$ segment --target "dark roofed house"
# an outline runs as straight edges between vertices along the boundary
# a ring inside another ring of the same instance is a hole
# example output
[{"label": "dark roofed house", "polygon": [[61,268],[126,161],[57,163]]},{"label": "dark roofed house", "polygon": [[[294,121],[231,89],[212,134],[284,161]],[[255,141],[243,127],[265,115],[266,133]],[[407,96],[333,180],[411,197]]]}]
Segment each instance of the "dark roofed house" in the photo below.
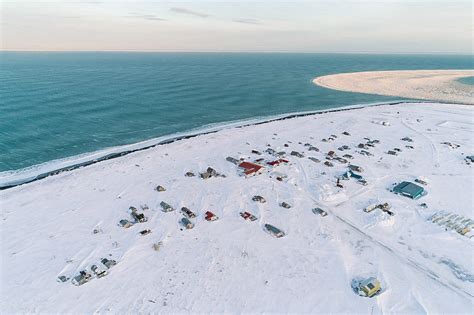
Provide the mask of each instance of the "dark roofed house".
[{"label": "dark roofed house", "polygon": [[268,162],[267,163],[268,165],[273,166],[277,166],[281,164],[286,164],[290,161],[283,159],[279,159],[274,161]]},{"label": "dark roofed house", "polygon": [[404,181],[394,187],[393,190],[394,193],[403,195],[408,197],[412,199],[417,199],[421,197],[425,194],[424,188],[413,183]]}]

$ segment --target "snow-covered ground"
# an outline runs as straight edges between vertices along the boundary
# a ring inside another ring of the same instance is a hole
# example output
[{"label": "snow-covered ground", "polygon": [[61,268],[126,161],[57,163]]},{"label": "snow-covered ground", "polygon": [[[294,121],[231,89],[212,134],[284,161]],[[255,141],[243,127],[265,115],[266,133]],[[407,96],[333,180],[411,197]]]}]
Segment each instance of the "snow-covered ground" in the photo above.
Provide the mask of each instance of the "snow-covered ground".
[{"label": "snow-covered ground", "polygon": [[315,84],[328,88],[345,91],[403,97],[414,99],[433,100],[444,102],[470,104],[474,104],[474,86],[457,82],[459,78],[474,76],[474,70],[400,70],[398,71],[373,71],[335,74],[323,76],[313,79]]},{"label": "snow-covered ground", "polygon": [[[472,313],[474,292],[473,239],[428,221],[433,214],[443,210],[473,219],[473,168],[464,159],[473,153],[473,112],[470,106],[442,104],[409,104],[388,105],[315,115],[226,130],[157,147],[54,176],[1,192],[1,313],[63,313],[210,312],[353,313],[366,314],[395,313]],[[237,166],[225,160],[229,156],[252,161],[264,157],[263,163],[276,159],[264,151],[268,148],[285,152],[289,164],[266,169],[263,174],[248,178],[239,176]],[[338,155],[349,154],[354,157],[351,163],[361,166],[368,185],[364,186],[352,179],[341,182],[345,188],[336,188],[336,177],[347,171],[347,165],[333,160],[334,168],[324,165],[326,154],[331,149]],[[72,277],[95,264],[100,265],[100,258],[115,259],[117,263],[104,278],[95,278],[81,286],[74,286],[71,281],[57,282],[58,276]],[[393,183],[420,178],[427,180],[426,195],[417,201],[389,192]],[[373,298],[359,297],[351,287],[352,280],[372,277],[381,280],[382,293]],[[150,208],[142,211],[149,220],[126,229],[117,225],[121,219],[131,219],[128,207],[146,205]],[[193,229],[186,230],[179,223],[182,205],[197,213]],[[226,176],[204,179],[183,176],[186,172],[203,173],[209,166]],[[362,210],[370,204],[387,202],[391,205],[392,217],[378,209],[368,213]],[[275,238],[263,230],[267,222],[285,231],[286,237]],[[367,149],[373,156],[361,155],[358,143],[367,143],[367,137],[381,142]],[[204,212],[213,211],[220,218],[213,222],[204,221]],[[247,210],[257,216],[257,221],[245,220],[238,214]],[[161,211],[160,201],[166,202],[178,210],[167,213]],[[324,217],[313,214],[313,207],[321,207],[329,213]],[[288,175],[280,182],[272,175],[274,171]],[[385,153],[395,148],[403,150],[396,157]],[[251,201],[254,195],[264,196],[266,203]],[[305,154],[302,158],[290,155],[291,150]],[[292,205],[289,210],[278,205],[284,201]],[[322,142],[333,134],[338,137],[332,142]],[[155,191],[157,185],[165,186],[166,192]],[[146,229],[153,231],[146,236],[138,233]],[[319,152],[309,149],[306,142],[318,148]],[[348,145],[350,150],[336,150],[343,145]],[[263,155],[252,154],[252,150],[259,150]],[[409,136],[414,142],[401,141]],[[318,164],[307,157],[322,160]],[[451,147],[442,142],[460,145]],[[159,251],[152,247],[159,243]]]}]

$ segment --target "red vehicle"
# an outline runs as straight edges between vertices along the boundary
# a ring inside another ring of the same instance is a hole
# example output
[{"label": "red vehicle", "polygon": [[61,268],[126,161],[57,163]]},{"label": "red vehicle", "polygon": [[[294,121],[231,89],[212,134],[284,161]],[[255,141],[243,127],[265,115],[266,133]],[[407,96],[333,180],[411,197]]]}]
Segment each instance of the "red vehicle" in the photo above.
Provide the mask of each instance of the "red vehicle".
[{"label": "red vehicle", "polygon": [[205,216],[205,220],[210,221],[214,221],[218,219],[218,217],[216,215],[209,211],[206,211]]},{"label": "red vehicle", "polygon": [[240,212],[241,217],[245,219],[245,220],[249,220],[253,221],[257,220],[257,217],[256,217],[252,214],[248,212]]}]

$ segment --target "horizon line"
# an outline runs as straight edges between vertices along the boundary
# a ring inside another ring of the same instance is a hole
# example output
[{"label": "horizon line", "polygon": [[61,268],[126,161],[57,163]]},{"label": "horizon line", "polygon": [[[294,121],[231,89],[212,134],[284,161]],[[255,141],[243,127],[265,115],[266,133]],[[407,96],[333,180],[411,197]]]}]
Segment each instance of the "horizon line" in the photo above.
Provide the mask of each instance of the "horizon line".
[{"label": "horizon line", "polygon": [[116,53],[124,52],[147,53],[267,53],[310,54],[388,54],[401,55],[405,54],[416,55],[453,55],[474,56],[472,52],[439,51],[421,52],[399,51],[398,52],[394,51],[304,51],[282,50],[203,50],[175,50],[135,49],[78,49],[65,50],[55,49],[0,49],[0,53],[5,52],[24,52],[65,53],[88,52],[118,52]]}]

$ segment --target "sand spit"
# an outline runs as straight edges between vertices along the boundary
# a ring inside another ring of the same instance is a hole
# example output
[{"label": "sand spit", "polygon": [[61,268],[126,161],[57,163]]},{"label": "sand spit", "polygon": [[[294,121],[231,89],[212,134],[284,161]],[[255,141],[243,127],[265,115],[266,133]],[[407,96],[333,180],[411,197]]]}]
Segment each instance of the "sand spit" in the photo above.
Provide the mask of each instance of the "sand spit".
[{"label": "sand spit", "polygon": [[314,83],[320,86],[332,89],[344,91],[392,96],[405,97],[414,99],[431,100],[468,104],[474,104],[474,87],[469,85],[463,84],[456,81],[457,79],[465,77],[474,76],[474,70],[407,70],[403,71],[379,71],[346,73],[336,74],[318,77],[313,80]]}]

